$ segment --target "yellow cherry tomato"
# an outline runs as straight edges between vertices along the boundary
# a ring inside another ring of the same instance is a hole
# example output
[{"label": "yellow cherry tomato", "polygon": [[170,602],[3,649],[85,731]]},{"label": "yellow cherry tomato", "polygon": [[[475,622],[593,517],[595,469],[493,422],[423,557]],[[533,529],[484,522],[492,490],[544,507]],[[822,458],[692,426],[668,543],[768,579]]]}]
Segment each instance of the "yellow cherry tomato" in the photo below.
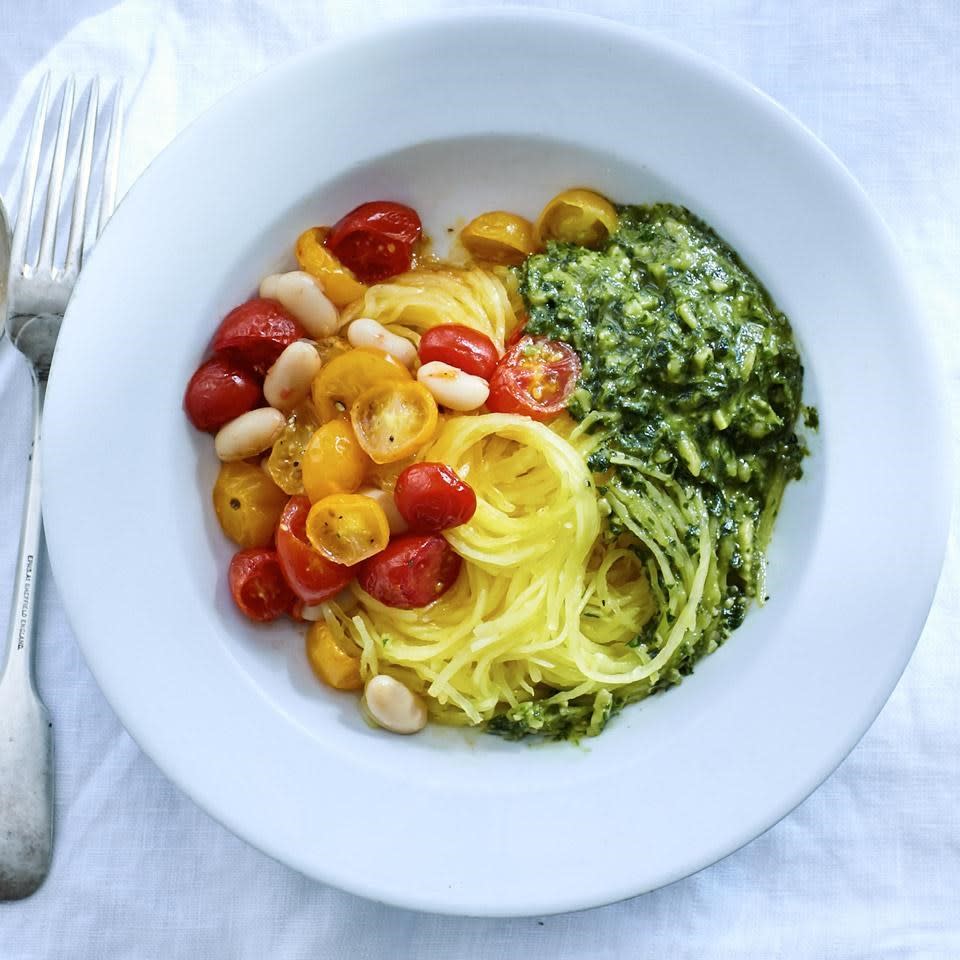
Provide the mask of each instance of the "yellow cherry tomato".
[{"label": "yellow cherry tomato", "polygon": [[295,253],[301,269],[315,277],[322,285],[326,295],[339,309],[361,297],[368,288],[322,244],[329,231],[328,227],[311,227],[297,238]]},{"label": "yellow cherry tomato", "polygon": [[215,513],[225,535],[236,544],[244,548],[268,546],[272,542],[275,530],[288,497],[260,467],[241,461],[222,464],[212,494]]},{"label": "yellow cherry tomato", "polygon": [[347,493],[328,496],[313,504],[307,516],[306,525],[307,536],[313,547],[332,561],[350,567],[383,550],[387,545],[390,534],[388,520],[382,508],[372,499],[363,495]]},{"label": "yellow cherry tomato", "polygon": [[414,457],[409,457],[396,461],[383,464],[372,462],[367,472],[366,479],[372,486],[392,493],[395,488],[398,477],[403,470],[414,462]]},{"label": "yellow cherry tomato", "polygon": [[501,211],[495,211],[481,214],[464,227],[460,235],[464,248],[476,259],[494,264],[514,266],[519,264],[536,249],[536,239],[533,225],[526,219],[512,213]]},{"label": "yellow cherry tomato", "polygon": [[267,472],[276,484],[288,495],[304,494],[302,467],[304,451],[320,424],[312,405],[308,400],[290,412],[284,430],[274,444],[265,466]]},{"label": "yellow cherry tomato", "polygon": [[392,356],[378,350],[361,348],[351,350],[334,358],[322,368],[312,384],[312,396],[315,407],[323,422],[348,417],[351,406],[360,394],[375,385],[385,381],[408,381],[412,379],[409,370]]},{"label": "yellow cherry tomato", "polygon": [[308,660],[315,675],[322,681],[334,689],[351,691],[360,689],[362,685],[359,656],[344,648],[329,626],[324,621],[318,621],[311,626],[306,635],[306,651]]},{"label": "yellow cherry tomato", "polygon": [[326,364],[342,354],[349,352],[352,348],[348,341],[343,337],[334,335],[317,340],[315,346],[320,357],[322,364]]},{"label": "yellow cherry tomato", "polygon": [[536,226],[537,241],[540,246],[551,239],[592,248],[599,248],[617,228],[618,218],[616,210],[608,200],[595,192],[583,189],[573,189],[562,192],[549,201],[539,216]]},{"label": "yellow cherry tomato", "polygon": [[430,440],[436,431],[438,420],[437,404],[431,393],[420,383],[411,381],[401,382],[378,383],[360,395],[350,408],[351,422],[359,444],[370,458],[377,464],[391,463],[408,457]]},{"label": "yellow cherry tomato", "polygon": [[312,503],[336,493],[352,493],[362,484],[370,462],[360,445],[349,422],[341,420],[334,420],[317,428],[304,449],[302,457],[302,476],[304,490]]}]

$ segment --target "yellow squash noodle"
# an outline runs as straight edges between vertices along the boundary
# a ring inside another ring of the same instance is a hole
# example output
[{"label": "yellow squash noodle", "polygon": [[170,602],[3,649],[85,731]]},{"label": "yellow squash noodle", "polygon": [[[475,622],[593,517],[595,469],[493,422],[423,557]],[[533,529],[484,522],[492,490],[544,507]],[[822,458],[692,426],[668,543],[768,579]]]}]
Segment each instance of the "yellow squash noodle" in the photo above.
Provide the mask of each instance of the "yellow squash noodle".
[{"label": "yellow squash noodle", "polygon": [[487,335],[502,350],[505,335],[516,325],[517,320],[506,288],[498,276],[478,268],[423,267],[367,288],[363,296],[345,308],[341,316],[342,326],[356,318],[367,317],[376,320],[397,334],[407,337],[416,345],[424,331],[441,324],[460,324],[477,330]]},{"label": "yellow squash noodle", "polygon": [[433,719],[450,724],[479,724],[524,701],[545,697],[553,703],[593,696],[598,728],[609,710],[610,689],[655,676],[659,664],[630,642],[657,611],[645,570],[635,552],[601,537],[601,504],[570,421],[556,429],[512,414],[452,417],[422,457],[449,464],[473,487],[479,504],[470,522],[446,532],[447,539],[465,561],[456,585],[427,609],[401,610],[382,605],[354,586],[359,608],[351,614],[335,603],[325,605],[327,624],[360,647],[363,678],[387,672],[426,697]]}]

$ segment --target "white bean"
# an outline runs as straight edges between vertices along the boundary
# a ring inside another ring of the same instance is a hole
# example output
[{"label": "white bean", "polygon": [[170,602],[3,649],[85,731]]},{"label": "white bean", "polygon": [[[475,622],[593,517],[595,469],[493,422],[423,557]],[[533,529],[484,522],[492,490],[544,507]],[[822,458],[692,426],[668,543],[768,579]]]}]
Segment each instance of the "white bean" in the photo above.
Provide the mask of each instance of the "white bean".
[{"label": "white bean", "polygon": [[429,390],[439,404],[453,410],[463,412],[476,409],[485,403],[489,394],[489,385],[483,378],[470,374],[441,361],[431,361],[421,366],[417,373],[417,380]]},{"label": "white bean", "polygon": [[243,460],[257,455],[272,446],[283,430],[286,423],[286,418],[283,413],[271,407],[263,407],[245,413],[224,425],[215,436],[215,450],[220,460],[226,462]]},{"label": "white bean", "polygon": [[329,602],[335,602],[345,612],[351,612],[358,604],[355,596],[349,588],[345,588],[330,599],[316,604],[305,604],[300,607],[299,613],[304,621],[315,622],[324,619],[324,611],[329,609]]},{"label": "white bean", "polygon": [[417,350],[409,340],[391,332],[377,321],[369,318],[358,318],[349,325],[347,332],[347,338],[352,346],[359,348],[373,348],[389,354],[409,368],[412,367],[417,357]]},{"label": "white bean", "polygon": [[272,407],[287,412],[294,408],[307,397],[314,379],[322,365],[318,352],[311,342],[297,341],[288,345],[267,372],[263,387],[264,396]]},{"label": "white bean", "polygon": [[277,300],[298,320],[310,336],[316,339],[332,335],[339,327],[339,318],[336,308],[324,293],[321,284],[311,275],[302,271],[293,271],[288,273],[268,275],[261,283],[259,292],[261,297]]},{"label": "white bean", "polygon": [[381,508],[386,516],[391,534],[396,535],[408,531],[408,526],[397,507],[393,494],[388,491],[372,487],[368,487],[358,490],[359,494],[366,496],[375,501]]},{"label": "white bean", "polygon": [[311,605],[305,604],[299,609],[299,614],[302,619],[309,622],[315,622],[324,619],[325,603],[320,603]]},{"label": "white bean", "polygon": [[410,734],[418,732],[427,724],[427,709],[423,700],[394,678],[382,674],[374,677],[365,685],[365,701],[368,712],[378,725],[389,731],[401,734]]}]

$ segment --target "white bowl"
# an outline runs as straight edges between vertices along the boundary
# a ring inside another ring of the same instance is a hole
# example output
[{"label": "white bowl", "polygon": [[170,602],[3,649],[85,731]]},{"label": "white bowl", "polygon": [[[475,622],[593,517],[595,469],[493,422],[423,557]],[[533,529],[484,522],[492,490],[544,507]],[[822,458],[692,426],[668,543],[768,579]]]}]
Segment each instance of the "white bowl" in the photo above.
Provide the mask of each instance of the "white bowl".
[{"label": "white bowl", "polygon": [[[484,915],[540,914],[604,904],[674,881],[722,857],[768,828],[822,782],[863,734],[891,692],[920,634],[940,569],[948,511],[945,428],[936,372],[905,271],[878,216],[839,162],[779,106],[715,65],[644,34],[589,18],[512,11],[394,25],[308,54],[266,73],[220,103],[165,150],[124,200],[80,279],[61,334],[45,415],[45,510],[54,571],[82,649],[107,698],[140,746],[195,801],[249,842],[304,873],[365,896],[417,909]],[[792,320],[807,369],[806,397],[822,414],[803,481],[789,487],[770,551],[769,601],[680,687],[627,709],[602,736],[586,743],[531,746],[443,728],[403,739],[365,727],[353,696],[322,689],[307,672],[300,633],[289,624],[257,629],[235,613],[224,582],[229,551],[208,503],[216,466],[210,440],[190,429],[181,409],[182,391],[223,313],[253,292],[260,277],[288,261],[295,235],[370,198],[387,197],[414,204],[433,233],[488,208],[534,213],[560,187],[590,185],[621,202],[671,201],[689,205],[735,247]]]}]

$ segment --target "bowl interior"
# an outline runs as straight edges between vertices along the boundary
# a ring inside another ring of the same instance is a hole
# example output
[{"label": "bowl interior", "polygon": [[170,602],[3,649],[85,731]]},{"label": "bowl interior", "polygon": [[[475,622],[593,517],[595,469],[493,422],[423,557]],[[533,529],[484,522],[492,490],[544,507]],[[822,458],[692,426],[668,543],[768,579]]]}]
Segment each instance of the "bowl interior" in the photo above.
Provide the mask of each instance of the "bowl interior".
[{"label": "bowl interior", "polygon": [[[776,657],[779,646],[797,642],[789,628],[794,585],[807,568],[819,523],[824,480],[822,456],[811,456],[802,483],[791,485],[779,519],[771,553],[768,605],[754,610],[729,644],[703,662],[681,688],[629,709],[599,738],[578,752],[567,745],[540,745],[534,750],[468,731],[431,726],[423,735],[401,742],[369,728],[361,718],[355,695],[339,694],[317,684],[305,660],[302,629],[286,623],[265,628],[250,624],[235,610],[224,576],[233,548],[224,538],[208,505],[218,466],[208,438],[184,427],[173,432],[167,458],[170,463],[193,462],[194,470],[167,474],[170,501],[197,515],[180,528],[180,550],[199,603],[213,595],[223,629],[203,640],[216,646],[218,655],[236,661],[260,696],[318,742],[365,755],[389,777],[444,777],[463,767],[497,784],[524,768],[546,783],[591,775],[596,760],[587,755],[619,754],[640,738],[645,745],[636,762],[656,762],[659,753],[681,750],[689,725],[708,721],[711,712],[723,709],[723,691],[737,688],[745,669],[760,656]],[[390,197],[416,207],[435,246],[442,252],[460,225],[486,209],[509,209],[534,219],[541,204],[563,187],[586,184],[619,202],[643,203],[667,200],[699,210],[696,195],[644,166],[582,145],[546,137],[492,136],[452,138],[406,147],[348,169],[277,211],[277,215],[209,288],[209,320],[194,329],[195,353],[182,352],[188,368],[196,362],[225,308],[254,294],[259,278],[275,270],[293,269],[292,240],[309,225],[329,223],[367,198]],[[780,281],[776,264],[750,264],[769,284]],[[805,402],[817,404],[815,379],[807,373]],[[781,282],[786,300],[780,306],[791,315],[791,285]],[[196,529],[205,529],[204,549],[198,549]],[[814,433],[807,441],[818,451],[822,440]]]}]

